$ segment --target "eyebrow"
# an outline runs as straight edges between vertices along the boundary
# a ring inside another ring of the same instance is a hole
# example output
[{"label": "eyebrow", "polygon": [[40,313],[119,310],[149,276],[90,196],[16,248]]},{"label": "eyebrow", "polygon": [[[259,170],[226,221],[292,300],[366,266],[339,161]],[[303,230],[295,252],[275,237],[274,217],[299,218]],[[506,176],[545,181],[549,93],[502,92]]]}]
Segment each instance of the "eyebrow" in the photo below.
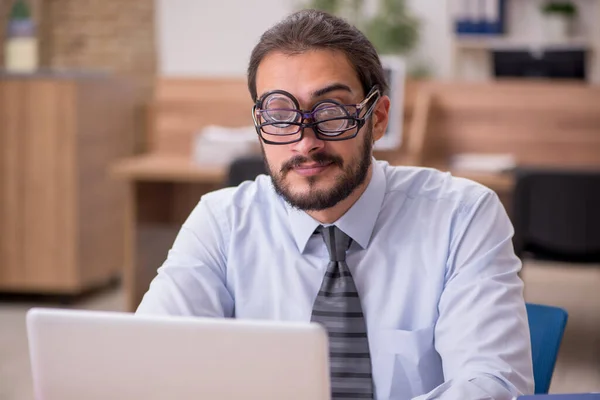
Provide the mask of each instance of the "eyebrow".
[{"label": "eyebrow", "polygon": [[[333,91],[342,90],[353,94],[353,90],[347,85],[340,83],[334,83],[325,87],[314,91],[309,94],[314,99],[325,95]],[[267,91],[257,96],[257,100],[262,98],[265,94],[271,91]]]},{"label": "eyebrow", "polygon": [[335,83],[325,87],[312,92],[311,95],[312,98],[317,98],[325,95],[329,93],[334,91],[341,90],[346,91],[350,93],[353,93],[352,89],[347,85],[340,83]]}]

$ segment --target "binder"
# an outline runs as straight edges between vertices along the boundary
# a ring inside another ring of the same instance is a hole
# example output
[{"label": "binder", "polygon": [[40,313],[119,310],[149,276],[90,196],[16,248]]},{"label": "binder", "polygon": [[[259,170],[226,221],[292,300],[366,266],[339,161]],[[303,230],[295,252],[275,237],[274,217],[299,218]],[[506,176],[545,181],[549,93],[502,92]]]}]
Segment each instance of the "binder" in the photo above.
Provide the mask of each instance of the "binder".
[{"label": "binder", "polygon": [[455,26],[456,33],[461,34],[468,34],[473,33],[474,28],[471,22],[470,15],[470,7],[473,0],[454,0],[453,4],[455,8],[454,12]]},{"label": "binder", "polygon": [[505,27],[505,4],[506,0],[453,0],[454,11],[453,9],[454,17],[455,30],[457,34],[465,35],[499,35],[504,33]]},{"label": "binder", "polygon": [[481,0],[467,0],[466,5],[466,15],[467,19],[468,33],[472,34],[476,34],[480,33],[481,25],[481,8],[480,6]]},{"label": "binder", "polygon": [[504,33],[505,9],[505,0],[481,0],[483,4],[482,14],[483,16],[483,20],[482,33],[490,35],[499,35]]},{"label": "binder", "polygon": [[486,12],[489,5],[489,0],[476,0],[476,8],[475,12],[473,16],[475,26],[474,33],[479,34],[483,34],[487,33],[489,20],[487,18]]}]

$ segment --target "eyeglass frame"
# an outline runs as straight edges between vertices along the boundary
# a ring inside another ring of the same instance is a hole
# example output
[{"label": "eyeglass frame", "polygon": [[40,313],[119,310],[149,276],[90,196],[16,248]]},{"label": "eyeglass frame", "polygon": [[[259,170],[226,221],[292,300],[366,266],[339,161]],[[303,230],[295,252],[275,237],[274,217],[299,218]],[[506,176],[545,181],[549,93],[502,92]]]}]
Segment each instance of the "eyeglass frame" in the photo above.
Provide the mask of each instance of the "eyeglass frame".
[{"label": "eyeglass frame", "polygon": [[[283,145],[296,143],[302,140],[304,136],[304,129],[311,128],[319,140],[330,141],[338,141],[349,140],[355,138],[364,125],[366,121],[372,114],[377,103],[381,96],[378,86],[376,84],[359,104],[344,104],[333,99],[325,99],[318,102],[313,106],[311,110],[302,110],[297,99],[289,92],[282,90],[275,90],[267,92],[257,99],[252,109],[252,116],[255,128],[259,136],[264,143],[274,145]],[[317,122],[314,121],[313,114],[317,111],[317,107],[324,103],[332,103],[344,107],[352,107],[356,108],[355,115],[347,118],[355,120],[356,126],[343,130],[332,136],[321,133],[317,125],[324,122],[339,119],[347,119],[339,117]],[[274,94],[282,94],[291,99],[296,107],[293,111],[297,111],[301,116],[301,122],[275,122],[271,122],[259,124],[257,120],[257,113],[265,110],[261,109],[262,104],[267,97]],[[277,136],[290,136],[299,134],[298,138],[291,141],[281,142],[276,142],[266,139],[262,134],[271,135],[262,131],[262,127],[284,123],[298,126],[298,131]],[[363,117],[358,116],[375,95],[376,98]],[[339,136],[352,129],[357,129],[353,135],[339,139]],[[302,122],[308,119],[313,121],[308,123]]]}]

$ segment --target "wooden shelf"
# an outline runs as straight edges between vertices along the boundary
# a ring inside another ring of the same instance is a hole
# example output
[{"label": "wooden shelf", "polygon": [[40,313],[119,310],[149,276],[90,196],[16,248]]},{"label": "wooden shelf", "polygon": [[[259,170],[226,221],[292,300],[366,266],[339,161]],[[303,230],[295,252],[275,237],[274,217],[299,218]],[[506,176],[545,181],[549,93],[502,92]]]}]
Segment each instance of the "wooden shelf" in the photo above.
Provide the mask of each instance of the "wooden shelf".
[{"label": "wooden shelf", "polygon": [[493,71],[493,61],[490,56],[494,50],[503,51],[511,50],[528,52],[534,56],[541,55],[546,51],[557,51],[583,50],[587,53],[586,62],[586,69],[587,81],[592,84],[600,84],[600,26],[597,22],[600,17],[600,0],[583,0],[577,1],[578,9],[578,16],[574,28],[573,37],[565,40],[545,40],[544,16],[540,9],[540,1],[530,1],[506,0],[504,35],[493,35],[459,34],[453,29],[455,14],[448,8],[448,17],[451,28],[450,38],[451,46],[452,79],[464,81],[490,81],[495,79]]},{"label": "wooden shelf", "polygon": [[104,171],[115,161],[132,154],[136,111],[135,92],[133,86],[120,78],[81,73],[57,78],[53,75],[21,75],[0,74],[0,291],[27,293],[76,295],[101,286],[121,276],[125,249],[123,225],[126,203],[127,185],[107,179]]},{"label": "wooden shelf", "polygon": [[508,50],[515,49],[548,50],[563,50],[580,49],[593,50],[593,44],[591,40],[583,37],[575,37],[563,42],[555,42],[505,36],[495,36],[457,35],[455,38],[455,45],[458,49],[467,50]]}]

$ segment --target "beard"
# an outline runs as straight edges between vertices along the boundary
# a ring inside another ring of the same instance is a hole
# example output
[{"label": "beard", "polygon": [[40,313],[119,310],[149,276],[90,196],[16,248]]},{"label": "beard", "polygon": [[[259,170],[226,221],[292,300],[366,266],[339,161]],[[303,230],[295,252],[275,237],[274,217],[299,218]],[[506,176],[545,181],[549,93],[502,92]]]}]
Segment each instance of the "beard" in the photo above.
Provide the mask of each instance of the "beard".
[{"label": "beard", "polygon": [[[352,159],[345,162],[341,157],[323,152],[316,153],[307,157],[297,156],[284,163],[279,172],[275,173],[264,157],[266,167],[271,178],[275,191],[292,207],[305,211],[319,211],[331,208],[348,197],[360,186],[365,182],[372,159],[372,125],[368,123],[358,157]],[[309,188],[308,192],[300,194],[292,192],[290,182],[285,179],[288,173],[301,164],[313,162],[322,165],[330,164],[334,167],[338,167],[342,172],[337,176],[331,188],[317,189],[317,183],[321,177],[313,176],[306,178]],[[261,148],[265,157],[263,145],[261,142]]]}]

